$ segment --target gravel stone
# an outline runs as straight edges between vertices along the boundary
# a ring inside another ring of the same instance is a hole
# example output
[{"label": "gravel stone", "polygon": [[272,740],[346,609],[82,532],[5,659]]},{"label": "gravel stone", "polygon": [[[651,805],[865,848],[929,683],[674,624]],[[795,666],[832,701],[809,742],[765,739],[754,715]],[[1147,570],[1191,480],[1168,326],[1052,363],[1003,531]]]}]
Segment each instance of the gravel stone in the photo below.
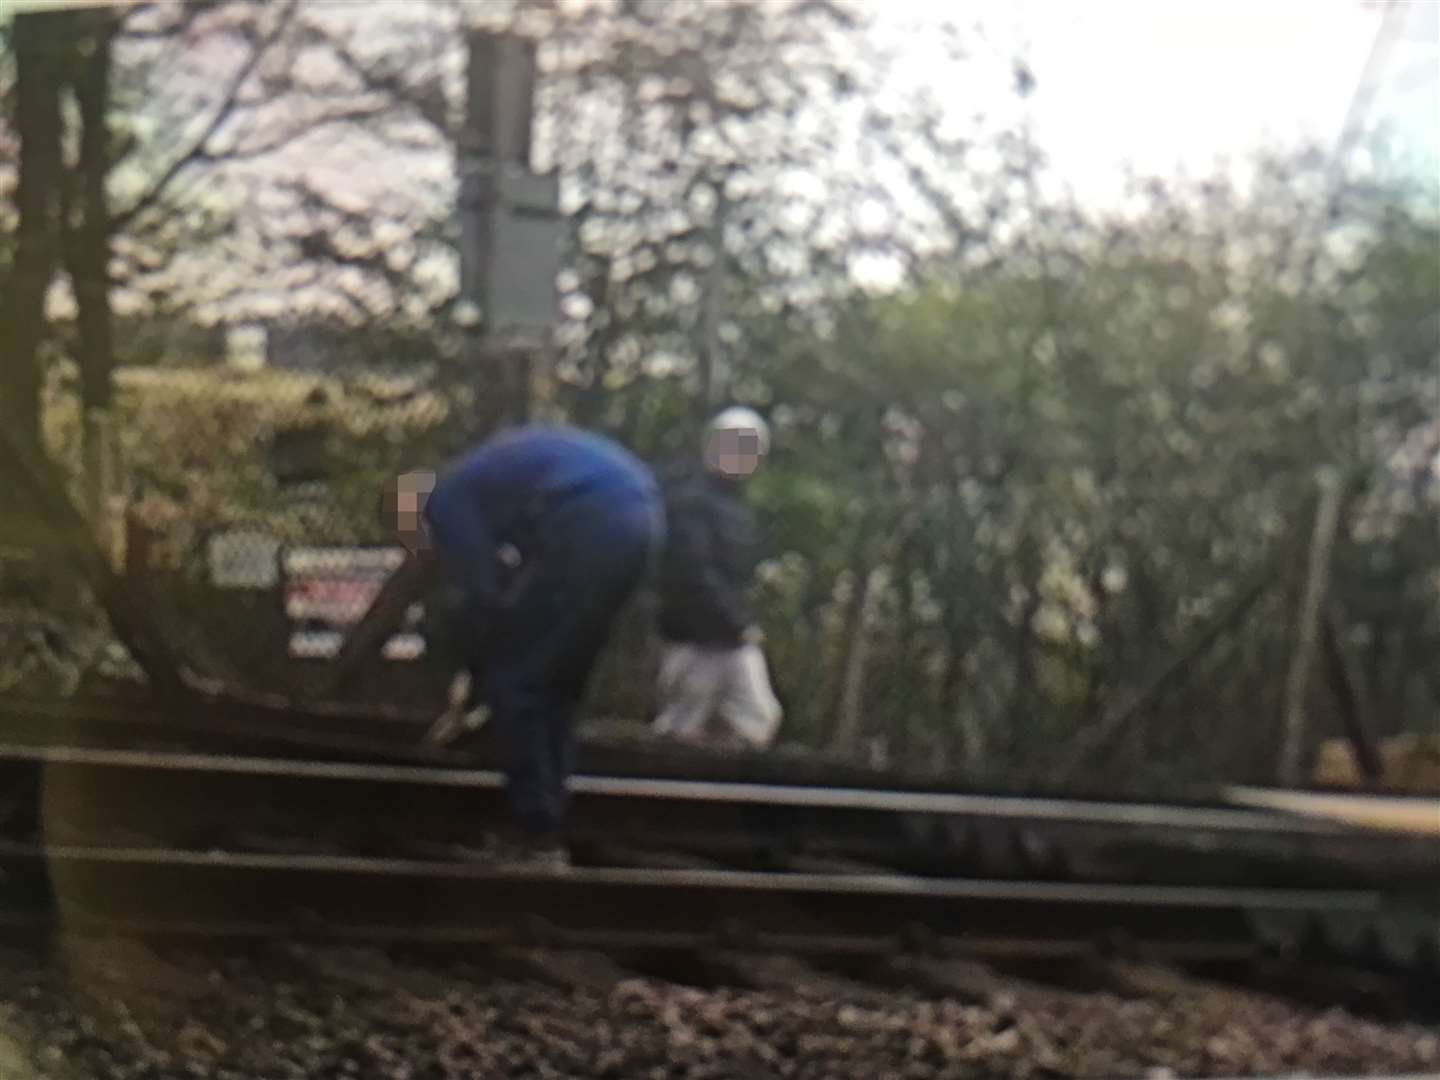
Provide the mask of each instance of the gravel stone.
[{"label": "gravel stone", "polygon": [[933,990],[885,989],[818,974],[809,985],[799,963],[791,986],[697,988],[645,977],[598,980],[582,975],[567,988],[553,970],[529,979],[512,966],[396,958],[379,950],[274,946],[248,950],[148,948],[132,943],[84,943],[59,951],[59,961],[13,950],[0,956],[0,1062],[26,1061],[18,1075],[54,1080],[349,1076],[395,1080],[506,1077],[686,1080],[828,1080],[1107,1077],[1170,1080],[1179,1077],[1425,1073],[1440,1070],[1440,1029],[1418,1023],[1381,1023],[1335,1008],[1317,1009],[1265,994],[1167,972],[1149,996],[1131,979],[1123,995],[1112,989],[1082,993],[994,976],[994,992],[982,1003],[944,997]]}]

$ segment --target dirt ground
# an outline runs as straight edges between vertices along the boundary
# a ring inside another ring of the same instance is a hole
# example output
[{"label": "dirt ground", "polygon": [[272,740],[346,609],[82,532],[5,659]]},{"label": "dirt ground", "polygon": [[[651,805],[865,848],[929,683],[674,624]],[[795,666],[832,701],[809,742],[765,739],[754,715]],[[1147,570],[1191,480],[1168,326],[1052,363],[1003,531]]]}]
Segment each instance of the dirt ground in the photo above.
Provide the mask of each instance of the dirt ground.
[{"label": "dirt ground", "polygon": [[1102,989],[1081,990],[1009,977],[964,961],[933,968],[926,980],[883,986],[784,960],[733,961],[718,982],[643,974],[608,958],[512,952],[480,963],[440,957],[400,957],[377,950],[276,944],[257,947],[151,948],[130,942],[70,940],[42,949],[10,947],[0,955],[0,1079],[353,1077],[385,1078],[593,1077],[710,1080],[790,1078],[1150,1077],[1395,1075],[1440,1072],[1440,1028],[1360,1018],[1338,1008],[1316,1008],[1155,968],[1135,968]]}]

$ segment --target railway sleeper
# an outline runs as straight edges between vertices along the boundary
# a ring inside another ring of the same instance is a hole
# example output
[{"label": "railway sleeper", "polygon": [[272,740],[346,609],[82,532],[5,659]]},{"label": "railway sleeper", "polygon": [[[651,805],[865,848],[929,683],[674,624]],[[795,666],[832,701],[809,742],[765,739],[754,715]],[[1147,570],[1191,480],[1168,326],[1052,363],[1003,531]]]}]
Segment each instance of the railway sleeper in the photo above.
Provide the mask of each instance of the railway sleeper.
[{"label": "railway sleeper", "polygon": [[1269,956],[1284,960],[1296,960],[1308,956],[1320,956],[1374,969],[1410,972],[1420,977],[1440,977],[1440,910],[1435,899],[1401,897],[1387,899],[1380,913],[1340,911],[1318,913],[1253,909],[1246,914],[1253,936]]}]

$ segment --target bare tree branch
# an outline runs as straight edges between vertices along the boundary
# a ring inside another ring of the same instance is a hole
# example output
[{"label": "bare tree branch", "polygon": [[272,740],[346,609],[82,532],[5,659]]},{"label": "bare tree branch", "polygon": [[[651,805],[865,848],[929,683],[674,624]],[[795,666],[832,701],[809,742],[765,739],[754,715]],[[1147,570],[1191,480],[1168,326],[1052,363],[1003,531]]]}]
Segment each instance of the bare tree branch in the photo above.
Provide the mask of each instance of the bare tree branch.
[{"label": "bare tree branch", "polygon": [[112,219],[112,230],[117,232],[125,229],[140,215],[158,203],[179,175],[195,164],[212,159],[207,152],[209,142],[233,114],[240,100],[240,92],[264,57],[284,33],[298,9],[299,0],[289,0],[269,33],[259,41],[229,83],[218,107],[203,131],[187,150],[177,156],[143,195],[128,209],[117,213]]},{"label": "bare tree branch", "polygon": [[367,91],[379,94],[411,110],[448,140],[455,134],[449,115],[449,106],[441,87],[434,82],[419,86],[407,84],[399,72],[379,67],[358,57],[342,42],[317,28],[311,27],[310,32],[316,40],[324,43],[351,74],[357,78]]},{"label": "bare tree branch", "polygon": [[217,152],[202,150],[196,155],[196,161],[213,163],[250,161],[278,152],[302,138],[330,126],[353,123],[361,123],[380,118],[388,111],[388,107],[383,105],[347,108],[306,120],[262,141]]}]

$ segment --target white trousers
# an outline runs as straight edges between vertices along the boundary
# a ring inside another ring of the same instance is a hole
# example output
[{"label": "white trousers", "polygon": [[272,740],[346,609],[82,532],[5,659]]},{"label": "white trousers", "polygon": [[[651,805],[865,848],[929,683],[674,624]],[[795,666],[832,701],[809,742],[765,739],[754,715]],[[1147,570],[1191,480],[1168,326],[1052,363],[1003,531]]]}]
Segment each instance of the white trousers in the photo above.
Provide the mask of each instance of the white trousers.
[{"label": "white trousers", "polygon": [[668,644],[663,647],[659,676],[659,714],[653,727],[656,733],[690,739],[701,739],[712,715],[717,716],[734,734],[753,748],[764,748],[773,741],[782,716],[782,708],[771,687],[764,655],[758,646],[746,644],[737,648],[713,647],[688,644]]}]

